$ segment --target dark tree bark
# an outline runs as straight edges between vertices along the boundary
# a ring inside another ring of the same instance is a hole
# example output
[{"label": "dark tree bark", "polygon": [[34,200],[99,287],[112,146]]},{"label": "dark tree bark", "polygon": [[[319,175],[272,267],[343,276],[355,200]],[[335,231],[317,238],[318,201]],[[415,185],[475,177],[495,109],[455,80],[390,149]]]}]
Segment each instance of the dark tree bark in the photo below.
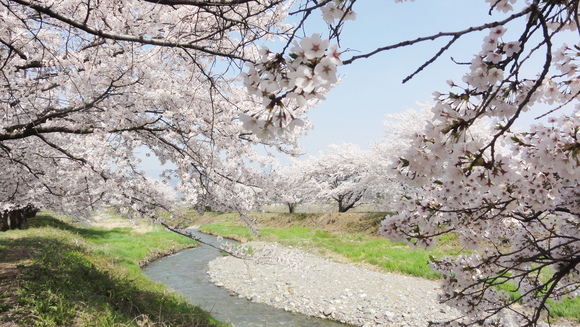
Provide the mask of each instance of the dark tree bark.
[{"label": "dark tree bark", "polygon": [[334,198],[334,200],[338,202],[339,209],[339,212],[346,212],[356,206],[360,200],[361,200],[365,193],[365,190],[362,191],[343,194]]},{"label": "dark tree bark", "polygon": [[13,229],[22,229],[22,225],[30,218],[34,217],[39,210],[31,204],[23,207],[12,208],[14,209],[0,211],[0,231],[5,231]]}]

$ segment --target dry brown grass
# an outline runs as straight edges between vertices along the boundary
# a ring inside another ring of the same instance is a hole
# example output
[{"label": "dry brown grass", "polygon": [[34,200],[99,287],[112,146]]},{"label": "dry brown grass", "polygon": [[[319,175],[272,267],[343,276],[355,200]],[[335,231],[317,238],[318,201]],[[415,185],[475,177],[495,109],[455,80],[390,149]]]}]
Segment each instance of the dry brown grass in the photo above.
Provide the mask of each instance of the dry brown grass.
[{"label": "dry brown grass", "polygon": [[154,231],[159,228],[144,219],[131,219],[116,217],[105,214],[100,214],[92,217],[88,223],[91,227],[108,229],[119,228],[131,228],[134,232],[141,233],[146,233]]},{"label": "dry brown grass", "polygon": [[[371,213],[350,212],[344,213],[300,213],[293,214],[283,213],[271,213],[273,212],[259,213],[256,212],[249,215],[249,219],[256,222],[258,228],[286,228],[292,226],[308,227],[334,233],[358,233],[373,236],[378,236],[378,228],[386,213],[373,212]],[[177,226],[181,228],[189,227],[191,228],[198,227],[202,225],[226,222],[241,226],[246,224],[239,217],[238,213],[226,213],[208,212],[201,216],[194,212],[189,212],[169,221],[170,225]]]}]

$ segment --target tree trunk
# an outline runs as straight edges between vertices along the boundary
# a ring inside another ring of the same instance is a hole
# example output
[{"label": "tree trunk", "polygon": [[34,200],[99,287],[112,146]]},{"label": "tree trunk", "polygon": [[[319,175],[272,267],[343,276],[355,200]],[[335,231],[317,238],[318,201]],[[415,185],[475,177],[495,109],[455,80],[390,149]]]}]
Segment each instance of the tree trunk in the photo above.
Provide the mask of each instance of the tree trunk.
[{"label": "tree trunk", "polygon": [[346,201],[338,201],[338,205],[339,205],[338,211],[341,213],[346,212],[350,209],[353,208],[355,203],[343,203]]},{"label": "tree trunk", "polygon": [[6,231],[10,229],[22,229],[22,225],[26,222],[28,218],[34,217],[39,210],[32,205],[28,205],[23,207],[18,207],[13,209],[0,211],[0,231]]},{"label": "tree trunk", "polygon": [[361,200],[364,195],[366,190],[362,190],[362,191],[346,193],[333,198],[338,204],[339,208],[339,212],[345,212],[352,208],[356,206],[359,201]]}]

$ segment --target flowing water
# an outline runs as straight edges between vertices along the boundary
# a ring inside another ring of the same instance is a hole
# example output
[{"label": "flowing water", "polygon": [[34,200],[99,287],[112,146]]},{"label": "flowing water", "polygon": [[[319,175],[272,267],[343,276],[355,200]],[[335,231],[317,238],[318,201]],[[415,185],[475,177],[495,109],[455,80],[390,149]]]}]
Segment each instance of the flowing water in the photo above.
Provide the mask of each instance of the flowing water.
[{"label": "flowing water", "polygon": [[[207,271],[207,263],[222,254],[216,249],[203,244],[196,248],[185,250],[173,255],[158,260],[143,268],[143,273],[148,276],[151,280],[162,283],[179,293],[189,301],[209,312],[218,320],[229,323],[236,327],[281,326],[297,327],[302,326],[330,327],[347,326],[336,322],[288,312],[264,304],[254,303],[236,296],[230,296],[230,292],[211,283]],[[203,241],[217,246],[219,244],[216,237],[195,231],[194,235]]]}]

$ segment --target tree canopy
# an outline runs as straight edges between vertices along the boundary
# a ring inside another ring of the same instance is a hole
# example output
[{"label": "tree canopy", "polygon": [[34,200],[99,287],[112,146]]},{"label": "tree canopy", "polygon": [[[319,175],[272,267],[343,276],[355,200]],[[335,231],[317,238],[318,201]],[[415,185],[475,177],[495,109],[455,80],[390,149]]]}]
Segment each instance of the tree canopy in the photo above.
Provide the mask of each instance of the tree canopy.
[{"label": "tree canopy", "polygon": [[[146,214],[159,207],[169,209],[177,196],[166,184],[174,178],[184,201],[198,207],[225,206],[243,212],[252,209],[263,188],[264,175],[258,165],[269,165],[270,158],[258,155],[256,144],[295,154],[300,151],[295,140],[310,126],[306,113],[337,84],[340,65],[351,65],[382,52],[435,40],[446,40],[406,81],[451,50],[458,40],[478,31],[486,33],[470,62],[456,62],[466,69],[462,80],[448,80],[449,89],[434,93],[435,101],[424,127],[407,133],[408,141],[399,144],[393,161],[401,191],[394,216],[385,218],[381,230],[386,236],[420,246],[432,246],[440,234],[455,233],[474,254],[431,261],[432,266],[444,276],[442,300],[461,309],[465,316],[449,324],[499,326],[511,321],[523,326],[536,326],[551,300],[577,296],[580,286],[580,117],[578,63],[579,0],[485,0],[489,7],[487,23],[456,31],[445,31],[395,43],[347,58],[340,37],[346,21],[356,19],[356,0],[291,1],[215,0],[82,0],[4,0],[0,2],[0,166],[0,207],[33,205],[65,212],[84,213],[104,205],[115,205]],[[165,184],[146,178],[139,166],[139,152],[150,152],[162,161],[175,165],[164,173]],[[306,21],[319,14],[328,25],[328,36],[307,31]],[[549,120],[531,125],[524,131],[515,128],[524,111]],[[515,300],[496,287],[507,283],[518,293]]]},{"label": "tree canopy", "polygon": [[[182,1],[4,1],[1,6],[0,49],[2,90],[0,104],[3,118],[0,127],[0,159],[3,169],[0,192],[0,201],[4,203],[28,204],[68,212],[82,213],[104,204],[126,206],[139,211],[155,206],[167,207],[171,205],[139,168],[138,152],[150,152],[163,162],[172,162],[177,168],[166,173],[166,183],[172,178],[180,180],[179,188],[189,203],[225,203],[235,194],[240,201],[232,206],[245,205],[252,200],[242,188],[250,184],[254,170],[246,167],[244,160],[251,160],[255,154],[250,145],[260,142],[239,124],[240,115],[253,112],[257,106],[236,81],[242,62],[255,60],[257,52],[255,41],[274,35],[285,35],[289,29],[283,22],[288,7],[281,1],[234,1],[230,2]],[[288,151],[292,151],[294,136],[288,135],[262,142],[275,147],[289,146]]]}]

